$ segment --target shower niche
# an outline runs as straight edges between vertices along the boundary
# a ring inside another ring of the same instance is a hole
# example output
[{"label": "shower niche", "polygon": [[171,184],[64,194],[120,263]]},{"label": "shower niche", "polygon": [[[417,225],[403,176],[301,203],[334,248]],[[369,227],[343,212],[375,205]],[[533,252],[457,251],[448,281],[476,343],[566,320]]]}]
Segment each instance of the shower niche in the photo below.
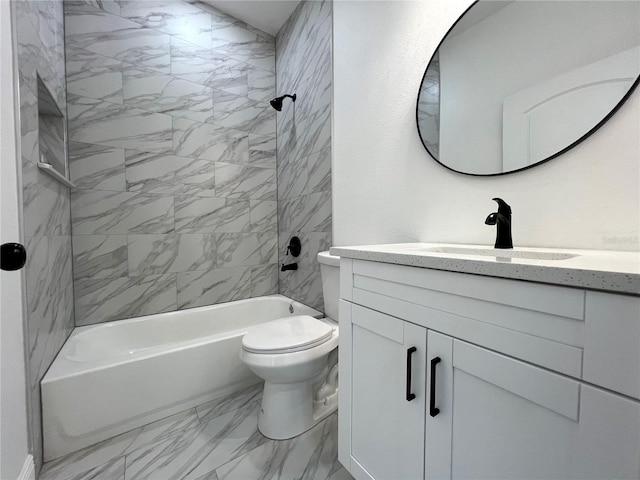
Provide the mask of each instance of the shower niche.
[{"label": "shower niche", "polygon": [[69,187],[74,187],[73,183],[69,181],[67,173],[66,136],[66,120],[62,112],[56,103],[52,95],[46,86],[38,76],[37,80],[38,84],[38,114],[39,156],[38,167],[44,172]]}]

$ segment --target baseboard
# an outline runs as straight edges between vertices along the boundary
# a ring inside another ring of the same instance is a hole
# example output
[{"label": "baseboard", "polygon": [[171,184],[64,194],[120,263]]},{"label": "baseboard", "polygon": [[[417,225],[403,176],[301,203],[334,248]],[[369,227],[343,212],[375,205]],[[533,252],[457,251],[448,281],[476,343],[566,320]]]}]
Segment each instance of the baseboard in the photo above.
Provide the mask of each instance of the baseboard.
[{"label": "baseboard", "polygon": [[17,476],[17,480],[35,480],[35,468],[34,459],[32,455],[28,455],[25,460],[24,464],[18,477]]}]

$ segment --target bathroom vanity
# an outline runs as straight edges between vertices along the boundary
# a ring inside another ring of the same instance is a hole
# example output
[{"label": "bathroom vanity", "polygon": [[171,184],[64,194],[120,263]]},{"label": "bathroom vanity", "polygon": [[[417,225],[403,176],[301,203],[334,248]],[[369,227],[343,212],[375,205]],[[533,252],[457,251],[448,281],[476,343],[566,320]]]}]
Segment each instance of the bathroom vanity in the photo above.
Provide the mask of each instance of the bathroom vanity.
[{"label": "bathroom vanity", "polygon": [[356,479],[531,478],[640,478],[640,259],[637,253],[576,251],[567,253],[546,249],[498,251],[491,248],[420,244],[333,248],[331,252],[341,256],[339,460]]}]

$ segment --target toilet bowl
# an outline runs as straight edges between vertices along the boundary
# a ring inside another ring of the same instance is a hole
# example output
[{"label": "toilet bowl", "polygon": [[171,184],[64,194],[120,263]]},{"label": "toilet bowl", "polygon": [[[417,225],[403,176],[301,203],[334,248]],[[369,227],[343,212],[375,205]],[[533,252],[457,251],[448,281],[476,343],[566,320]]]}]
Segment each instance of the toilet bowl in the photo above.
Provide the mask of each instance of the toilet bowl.
[{"label": "toilet bowl", "polygon": [[337,311],[339,288],[336,284],[339,279],[339,257],[332,256],[327,252],[320,252],[317,257],[321,267],[326,318],[318,319],[305,315],[282,318],[253,327],[243,338],[240,356],[243,362],[258,376],[265,380],[262,403],[257,426],[261,433],[268,438],[280,440],[294,437],[310,429],[337,409],[338,384],[337,379],[337,356],[338,336]]}]

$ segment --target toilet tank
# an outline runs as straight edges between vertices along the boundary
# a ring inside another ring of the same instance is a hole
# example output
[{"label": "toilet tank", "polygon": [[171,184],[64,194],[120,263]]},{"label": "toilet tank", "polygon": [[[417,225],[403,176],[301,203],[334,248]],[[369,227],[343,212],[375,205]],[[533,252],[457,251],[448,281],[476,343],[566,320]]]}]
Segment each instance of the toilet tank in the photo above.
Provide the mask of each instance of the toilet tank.
[{"label": "toilet tank", "polygon": [[317,253],[317,260],[320,265],[323,289],[324,311],[326,316],[334,321],[338,321],[338,309],[340,289],[339,285],[340,273],[339,274],[340,257],[336,256],[330,255],[328,251]]}]

